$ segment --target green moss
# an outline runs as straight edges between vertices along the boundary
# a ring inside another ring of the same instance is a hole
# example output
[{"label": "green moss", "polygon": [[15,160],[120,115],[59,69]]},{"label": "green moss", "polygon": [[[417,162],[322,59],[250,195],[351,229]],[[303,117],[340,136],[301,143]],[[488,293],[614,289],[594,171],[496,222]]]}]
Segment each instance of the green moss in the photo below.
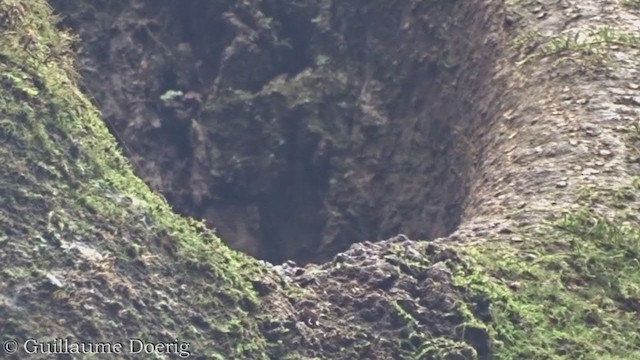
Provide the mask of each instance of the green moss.
[{"label": "green moss", "polygon": [[[458,269],[457,282],[471,291],[472,296],[487,298],[491,303],[491,320],[486,323],[495,340],[495,356],[500,359],[631,359],[639,357],[637,350],[640,346],[640,323],[637,319],[640,306],[640,229],[637,222],[624,224],[618,219],[608,219],[585,206],[581,211],[566,214],[562,220],[554,224],[541,225],[538,233],[545,233],[544,238],[524,235],[524,241],[512,245],[486,243],[465,251],[471,266],[466,269]],[[616,199],[613,194],[608,197],[602,196],[602,204]],[[638,195],[638,187],[631,187],[634,191]]]},{"label": "green moss", "polygon": [[[176,245],[175,268],[184,273],[174,275],[208,295],[199,304],[210,327],[221,333],[224,341],[210,342],[197,338],[205,353],[221,353],[226,358],[264,358],[266,346],[265,340],[256,336],[259,332],[254,318],[246,313],[256,309],[259,301],[248,280],[261,274],[252,260],[227,248],[199,222],[176,216],[162,197],[154,193],[135,175],[100,118],[100,114],[85,96],[77,90],[73,56],[69,49],[74,37],[55,28],[55,19],[45,1],[3,0],[0,4],[1,29],[0,52],[0,156],[3,160],[0,176],[3,204],[0,216],[3,228],[23,235],[5,238],[7,254],[13,254],[11,264],[2,271],[14,280],[27,282],[59,266],[72,256],[67,245],[75,241],[90,244],[120,260],[123,266],[132,266],[140,255],[152,256],[152,244],[160,238]],[[175,328],[174,319],[167,317],[158,320],[168,328]],[[111,325],[96,319],[106,329]]]}]

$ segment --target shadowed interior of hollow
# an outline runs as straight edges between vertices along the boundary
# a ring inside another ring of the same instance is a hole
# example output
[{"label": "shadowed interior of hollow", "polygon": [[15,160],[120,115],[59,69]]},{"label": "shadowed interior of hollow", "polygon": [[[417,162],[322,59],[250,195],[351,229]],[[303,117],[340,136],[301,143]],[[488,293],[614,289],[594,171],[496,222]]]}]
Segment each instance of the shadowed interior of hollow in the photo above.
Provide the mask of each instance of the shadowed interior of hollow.
[{"label": "shadowed interior of hollow", "polygon": [[[461,221],[481,146],[468,141],[488,126],[492,115],[486,88],[493,70],[495,49],[486,40],[489,30],[483,21],[491,7],[484,3],[391,1],[384,6],[373,6],[363,0],[341,5],[326,1],[288,6],[275,1],[249,1],[251,6],[233,1],[195,1],[187,3],[123,0],[96,8],[79,2],[53,1],[55,8],[66,17],[63,23],[80,34],[80,66],[84,76],[84,87],[93,95],[140,176],[166,197],[179,213],[206,220],[231,247],[268,261],[322,262],[356,242],[381,240],[402,233],[414,239],[431,239],[451,234]],[[463,26],[455,19],[466,19]]]}]

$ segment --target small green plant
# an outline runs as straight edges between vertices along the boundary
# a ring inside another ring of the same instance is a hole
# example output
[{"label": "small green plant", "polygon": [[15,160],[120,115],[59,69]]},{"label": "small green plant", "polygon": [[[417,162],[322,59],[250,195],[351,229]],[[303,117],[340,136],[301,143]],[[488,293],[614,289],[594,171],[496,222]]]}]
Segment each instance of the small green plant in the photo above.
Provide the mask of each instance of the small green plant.
[{"label": "small green plant", "polygon": [[278,39],[276,42],[277,47],[278,46],[285,47],[289,49],[293,49],[293,46],[290,38],[286,38],[282,39]]},{"label": "small green plant", "polygon": [[272,29],[272,28],[274,24],[274,19],[270,17],[263,17],[259,19],[258,22],[260,26],[266,29]]},{"label": "small green plant", "polygon": [[530,52],[531,49],[537,47],[543,36],[538,31],[532,30],[528,31],[524,32],[517,36],[512,42],[512,47],[521,51]]},{"label": "small green plant", "polygon": [[[611,58],[613,51],[619,48],[627,48],[640,49],[640,35],[633,33],[617,30],[611,26],[603,26],[593,31],[587,32],[577,32],[570,34],[561,35],[550,39],[540,46],[537,51],[526,57],[520,64],[526,63],[535,58],[539,58],[554,57],[567,60],[576,61],[586,61],[586,63],[593,65],[601,65],[608,62]],[[518,37],[514,42],[514,47],[521,50],[533,42],[541,41],[541,36],[533,32],[529,32]]]},{"label": "small green plant", "polygon": [[160,100],[164,103],[166,103],[181,97],[184,95],[182,91],[178,90],[169,90],[160,96]]},{"label": "small green plant", "polygon": [[317,66],[321,67],[328,64],[330,60],[331,59],[327,56],[323,54],[319,54],[318,56],[317,54],[315,61]]},{"label": "small green plant", "polygon": [[632,125],[629,137],[629,146],[634,154],[640,156],[640,122],[638,122]]}]

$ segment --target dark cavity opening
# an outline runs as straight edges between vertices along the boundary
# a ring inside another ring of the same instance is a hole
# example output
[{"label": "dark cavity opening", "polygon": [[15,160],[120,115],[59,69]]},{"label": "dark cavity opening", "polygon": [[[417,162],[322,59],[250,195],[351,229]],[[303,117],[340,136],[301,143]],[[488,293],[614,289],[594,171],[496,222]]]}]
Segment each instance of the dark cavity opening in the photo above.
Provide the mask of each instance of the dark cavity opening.
[{"label": "dark cavity opening", "polygon": [[291,260],[301,263],[325,261],[356,242],[381,240],[401,233],[420,241],[448,235],[457,228],[463,215],[478,153],[470,141],[492,118],[483,91],[493,71],[492,46],[485,46],[489,30],[484,19],[491,6],[477,2],[387,2],[310,2],[293,4],[263,0],[260,7],[231,0],[216,1],[168,2],[122,0],[97,13],[88,5],[60,0],[51,2],[66,17],[65,23],[82,36],[80,60],[85,86],[93,94],[120,139],[125,139],[137,173],[170,201],[181,214],[204,219],[230,247],[275,263]]}]

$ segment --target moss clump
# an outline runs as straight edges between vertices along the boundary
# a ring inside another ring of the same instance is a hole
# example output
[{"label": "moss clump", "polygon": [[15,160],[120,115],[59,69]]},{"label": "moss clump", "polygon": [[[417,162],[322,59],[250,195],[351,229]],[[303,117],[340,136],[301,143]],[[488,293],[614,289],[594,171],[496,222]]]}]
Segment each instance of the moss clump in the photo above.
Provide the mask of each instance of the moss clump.
[{"label": "moss clump", "polygon": [[[638,358],[637,350],[640,346],[640,323],[638,319],[640,307],[640,229],[637,222],[630,222],[620,202],[624,198],[614,197],[615,192],[611,192],[611,197],[601,196],[600,203],[613,205],[617,215],[612,218],[600,215],[588,204],[580,211],[565,214],[561,220],[527,232],[524,241],[509,245],[488,243],[466,250],[471,266],[467,269],[460,269],[457,275],[457,282],[471,291],[471,296],[488,299],[491,304],[491,316],[486,323],[496,341],[494,350],[497,358],[504,359],[629,359]],[[640,188],[636,184],[630,187],[636,196],[640,195]]]}]

